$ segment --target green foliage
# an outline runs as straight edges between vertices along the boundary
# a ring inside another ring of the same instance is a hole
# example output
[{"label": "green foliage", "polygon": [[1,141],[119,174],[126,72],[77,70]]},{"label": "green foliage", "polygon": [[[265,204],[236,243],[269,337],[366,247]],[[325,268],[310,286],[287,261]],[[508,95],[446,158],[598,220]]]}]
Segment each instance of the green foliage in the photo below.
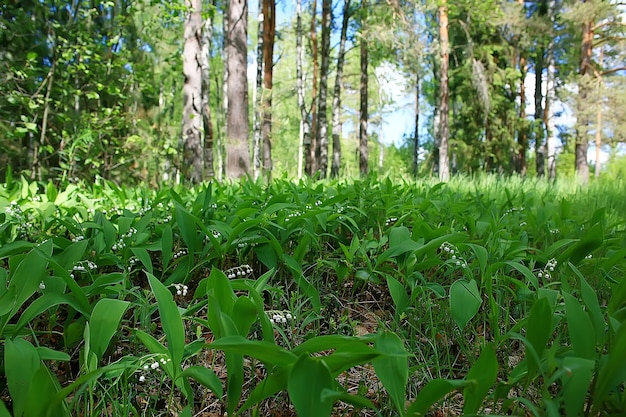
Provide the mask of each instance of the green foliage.
[{"label": "green foliage", "polygon": [[300,182],[277,180],[267,185],[249,181],[228,185],[213,183],[195,188],[171,187],[155,190],[118,186],[106,180],[84,187],[31,183],[9,177],[0,188],[0,354],[0,395],[11,400],[0,405],[0,415],[62,415],[115,413],[121,415],[168,409],[192,414],[204,407],[197,398],[206,398],[234,415],[260,414],[269,403],[294,407],[299,415],[331,416],[347,407],[377,409],[382,415],[425,416],[434,405],[462,398],[465,415],[485,414],[487,407],[500,414],[623,414],[626,284],[622,279],[626,249],[623,187],[598,181],[583,190],[573,185],[491,177],[454,180],[445,185],[428,182],[401,182],[370,177],[357,181]]}]

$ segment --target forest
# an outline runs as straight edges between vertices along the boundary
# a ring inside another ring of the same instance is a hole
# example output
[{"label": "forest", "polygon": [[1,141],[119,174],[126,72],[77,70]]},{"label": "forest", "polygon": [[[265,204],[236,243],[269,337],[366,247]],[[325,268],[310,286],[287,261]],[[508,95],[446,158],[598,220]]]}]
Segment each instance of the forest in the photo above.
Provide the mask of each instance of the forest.
[{"label": "forest", "polygon": [[258,0],[191,0],[172,2],[161,0],[3,0],[0,7],[0,417],[140,416],[363,417],[518,416],[523,417],[618,417],[626,415],[626,123],[626,4],[607,0]]},{"label": "forest", "polygon": [[[217,1],[168,2],[136,0],[100,2],[10,1],[0,6],[0,61],[4,70],[0,87],[0,175],[9,167],[34,180],[92,180],[97,177],[130,183],[160,183],[241,177],[349,177],[370,172],[449,178],[450,174],[500,173],[525,176],[576,177],[583,182],[604,172],[617,175],[624,168],[625,88],[624,5],[613,1],[429,1],[289,1],[261,0],[257,3]],[[397,131],[398,117],[406,129]]]}]

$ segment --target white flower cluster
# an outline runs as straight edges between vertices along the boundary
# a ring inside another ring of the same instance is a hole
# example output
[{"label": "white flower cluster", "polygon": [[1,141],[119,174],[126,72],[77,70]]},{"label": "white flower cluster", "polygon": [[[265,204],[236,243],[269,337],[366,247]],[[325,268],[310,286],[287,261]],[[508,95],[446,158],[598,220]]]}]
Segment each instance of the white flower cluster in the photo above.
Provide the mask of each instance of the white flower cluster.
[{"label": "white flower cluster", "polygon": [[87,260],[85,261],[81,261],[77,263],[77,264],[73,266],[72,271],[77,272],[86,272],[89,270],[93,270],[97,269],[97,264],[91,261]]},{"label": "white flower cluster", "polygon": [[557,228],[553,229],[550,229],[550,233],[553,234],[559,234],[560,232],[561,231]]},{"label": "white flower cluster", "polygon": [[244,277],[252,274],[253,272],[252,268],[247,264],[246,264],[239,266],[229,269],[225,271],[225,275],[230,279],[238,277]]},{"label": "white flower cluster", "polygon": [[171,359],[169,359],[161,358],[160,360],[152,362],[152,363],[143,365],[143,369],[144,373],[140,375],[139,378],[139,382],[144,382],[146,378],[146,374],[145,373],[150,373],[148,372],[153,371],[160,370],[160,365],[164,365],[168,362],[171,362]]},{"label": "white flower cluster", "polygon": [[509,209],[504,213],[505,216],[511,214],[515,212],[522,211],[526,210],[525,209],[524,207],[518,207],[520,208],[513,207]]},{"label": "white flower cluster", "polygon": [[445,254],[449,256],[452,261],[456,266],[460,266],[462,268],[466,268],[467,264],[463,257],[459,256],[459,252],[457,248],[453,245],[448,242],[445,242],[441,244],[439,249]]},{"label": "white flower cluster", "polygon": [[42,290],[44,290],[46,287],[44,282],[42,280],[39,285],[39,289]]},{"label": "white flower cluster", "polygon": [[267,312],[266,313],[270,319],[271,324],[286,324],[288,320],[295,320],[296,317],[289,312],[280,311],[276,311],[272,310]]},{"label": "white flower cluster", "polygon": [[[213,230],[211,232],[212,237],[216,239],[220,239],[222,238],[222,234],[219,231]],[[209,236],[207,235],[205,235],[204,240],[205,243],[208,243],[210,240]]]},{"label": "white flower cluster", "polygon": [[393,224],[398,221],[398,218],[396,217],[391,217],[385,220],[385,226],[389,226]]},{"label": "white flower cluster", "polygon": [[173,255],[173,259],[177,259],[188,254],[188,250],[185,248],[179,250]]},{"label": "white flower cluster", "polygon": [[557,265],[557,260],[553,258],[548,261],[543,269],[537,272],[538,279],[539,278],[545,278],[548,282],[551,278],[551,273],[554,272]]},{"label": "white flower cluster", "polygon": [[103,214],[106,216],[108,213],[111,217],[112,216],[116,215],[119,216],[123,215],[124,212],[123,209],[119,208],[112,208],[114,209],[107,210],[103,210]]},{"label": "white flower cluster", "polygon": [[286,216],[285,221],[285,222],[289,222],[291,218],[298,217],[302,215],[302,212],[298,211],[296,211],[291,213],[290,213]]},{"label": "white flower cluster", "polygon": [[119,240],[113,245],[111,249],[115,251],[121,250],[126,247],[126,243],[125,239],[129,239],[134,236],[137,232],[137,228],[131,227],[127,233],[122,234]]},{"label": "white flower cluster", "polygon": [[72,237],[72,242],[75,243],[85,239],[86,238],[82,235],[79,235],[77,236],[73,238]]},{"label": "white flower cluster", "polygon": [[5,207],[5,212],[9,215],[16,218],[21,219],[23,218],[23,212],[20,205],[15,201],[12,201],[9,206]]},{"label": "white flower cluster", "polygon": [[176,290],[176,295],[181,296],[186,296],[188,292],[188,287],[187,285],[179,284],[174,284],[174,286]]}]

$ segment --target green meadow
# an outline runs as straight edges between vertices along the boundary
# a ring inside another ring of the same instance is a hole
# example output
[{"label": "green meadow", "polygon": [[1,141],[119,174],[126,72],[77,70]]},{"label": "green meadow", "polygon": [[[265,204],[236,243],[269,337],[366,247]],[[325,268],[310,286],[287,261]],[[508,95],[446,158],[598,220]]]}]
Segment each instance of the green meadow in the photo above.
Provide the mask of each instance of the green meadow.
[{"label": "green meadow", "polygon": [[368,177],[360,180],[243,182],[234,184],[206,183],[197,187],[164,186],[159,189],[120,186],[103,180],[59,188],[51,183],[36,183],[8,176],[0,188],[0,417],[63,416],[396,416],[493,415],[540,416],[618,416],[626,414],[626,185],[622,180],[593,182],[589,186],[493,176],[453,178],[449,183]]}]

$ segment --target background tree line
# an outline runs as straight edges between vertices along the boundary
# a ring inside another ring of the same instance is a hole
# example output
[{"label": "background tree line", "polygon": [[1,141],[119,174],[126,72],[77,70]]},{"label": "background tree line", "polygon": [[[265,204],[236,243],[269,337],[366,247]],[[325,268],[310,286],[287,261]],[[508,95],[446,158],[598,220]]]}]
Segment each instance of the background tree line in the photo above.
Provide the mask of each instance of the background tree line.
[{"label": "background tree line", "polygon": [[[10,167],[36,180],[92,179],[96,176],[122,181],[187,180],[197,182],[210,178],[224,178],[317,175],[321,177],[363,174],[373,170],[448,178],[450,174],[488,172],[555,177],[574,170],[584,183],[591,175],[587,160],[589,143],[595,143],[597,158],[591,168],[600,166],[600,149],[618,155],[626,134],[624,5],[610,0],[420,0],[298,0],[292,1],[260,0],[253,5],[244,0],[188,0],[172,4],[161,0],[61,1],[9,0],[0,5],[0,172]],[[385,144],[384,115],[400,105],[384,79],[387,73],[402,74],[403,84],[392,90],[414,92],[414,129],[399,146]],[[570,125],[556,124],[561,102]]]}]

